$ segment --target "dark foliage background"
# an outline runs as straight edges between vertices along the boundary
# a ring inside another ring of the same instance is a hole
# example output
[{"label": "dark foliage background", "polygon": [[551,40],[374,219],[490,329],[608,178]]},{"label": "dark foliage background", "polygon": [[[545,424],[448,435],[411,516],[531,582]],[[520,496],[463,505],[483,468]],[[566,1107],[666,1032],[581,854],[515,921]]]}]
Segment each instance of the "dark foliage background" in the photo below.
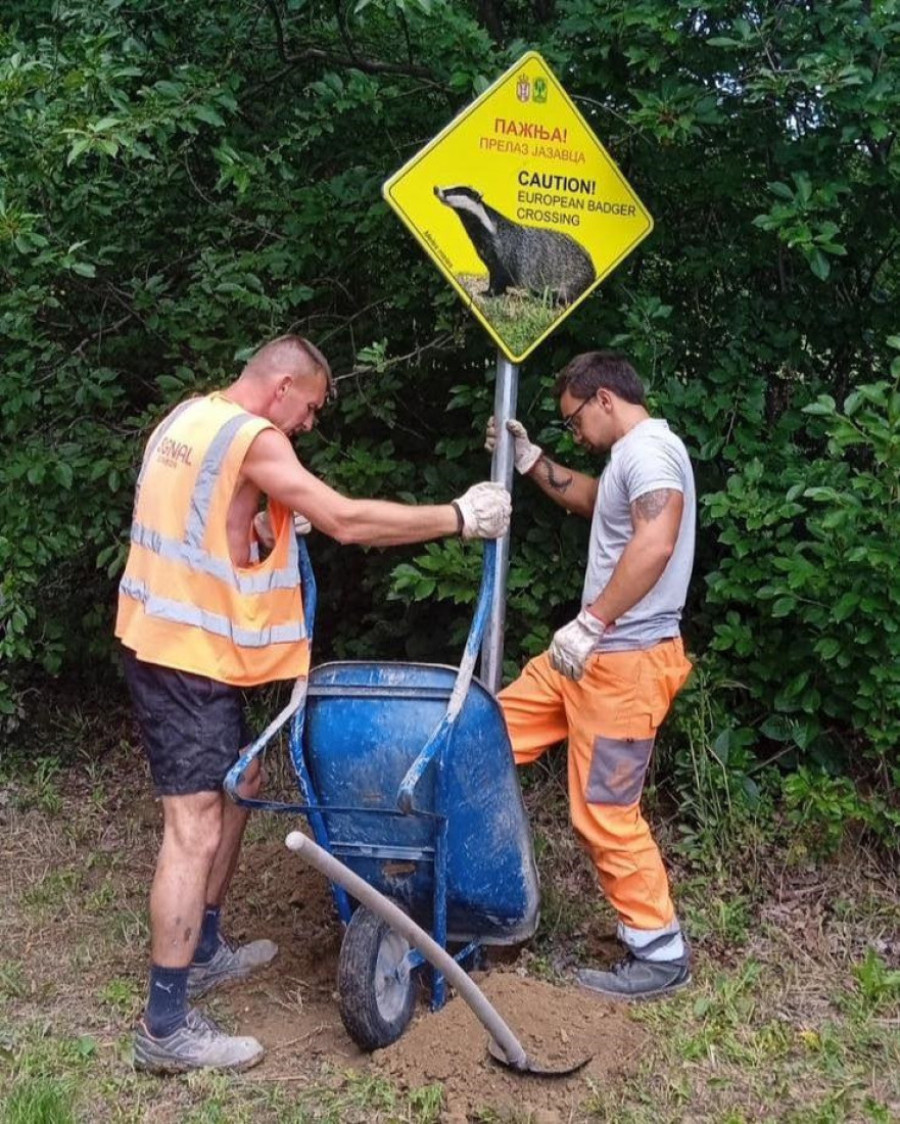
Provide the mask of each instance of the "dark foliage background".
[{"label": "dark foliage background", "polygon": [[[900,209],[900,10],[894,0],[691,4],[659,0],[501,0],[455,3],[438,0],[238,0],[212,5],[194,0],[7,0],[0,15],[0,441],[0,712],[7,740],[34,729],[49,691],[117,688],[110,638],[116,580],[123,562],[135,465],[149,427],[181,396],[228,380],[262,340],[289,330],[306,333],[327,351],[341,377],[341,399],[300,455],[331,484],[349,493],[442,502],[488,472],[481,434],[492,404],[492,352],[486,338],[380,199],[380,183],[528,47],[542,51],[657,220],[654,236],[523,366],[519,410],[534,437],[570,461],[578,455],[552,428],[551,375],[572,353],[602,344],[627,349],[648,381],[654,406],[689,442],[703,502],[698,561],[685,631],[699,667],[672,720],[659,774],[676,796],[685,825],[716,825],[781,793],[796,824],[831,842],[854,820],[896,843],[900,680],[900,327],[897,316]],[[339,548],[317,536],[312,544],[323,591],[318,654],[457,659],[478,575],[478,550],[450,542],[400,553]],[[509,673],[574,612],[583,571],[587,529],[518,485],[506,648]]]}]

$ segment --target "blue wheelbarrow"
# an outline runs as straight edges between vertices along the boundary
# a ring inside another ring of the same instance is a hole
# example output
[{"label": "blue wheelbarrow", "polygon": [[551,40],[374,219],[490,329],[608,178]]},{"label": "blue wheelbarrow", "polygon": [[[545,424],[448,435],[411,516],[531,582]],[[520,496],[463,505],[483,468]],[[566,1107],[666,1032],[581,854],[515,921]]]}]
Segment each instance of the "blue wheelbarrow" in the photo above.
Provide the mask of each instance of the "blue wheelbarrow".
[{"label": "blue wheelbarrow", "polygon": [[[400,1038],[415,1010],[418,971],[430,963],[432,1010],[444,1005],[447,975],[491,1032],[495,1058],[516,1069],[550,1074],[530,1062],[515,1037],[459,965],[476,960],[483,946],[516,944],[532,936],[538,924],[539,890],[532,841],[503,716],[495,699],[472,675],[489,610],[496,569],[496,542],[485,542],[483,577],[460,669],[410,662],[341,661],[320,665],[296,685],[291,702],[243,754],[226,777],[225,789],[239,805],[307,816],[316,843],[294,831],[287,844],[330,877],[337,911],[345,927],[338,967],[340,1013],[349,1035],[365,1050],[383,1047]],[[294,804],[240,798],[237,788],[248,767],[287,720],[291,722],[289,750],[302,802]],[[300,565],[307,623],[311,636],[316,604],[316,585],[305,542],[300,538]],[[448,942],[464,946],[453,958],[445,951]]]}]

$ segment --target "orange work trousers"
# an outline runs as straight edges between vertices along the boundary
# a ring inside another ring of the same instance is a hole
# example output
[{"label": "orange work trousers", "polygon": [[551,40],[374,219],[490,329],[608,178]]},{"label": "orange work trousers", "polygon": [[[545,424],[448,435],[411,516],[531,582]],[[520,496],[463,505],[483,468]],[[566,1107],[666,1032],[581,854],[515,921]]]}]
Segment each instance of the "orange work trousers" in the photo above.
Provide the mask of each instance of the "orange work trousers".
[{"label": "orange work trousers", "polygon": [[582,679],[574,682],[552,669],[546,652],[529,662],[518,679],[499,694],[517,766],[534,762],[551,746],[568,737],[568,778],[571,818],[575,829],[596,867],[602,887],[623,925],[636,930],[662,930],[671,926],[675,918],[665,867],[639,806],[656,732],[692,668],[679,638],[664,641],[646,650],[600,653],[588,659]]}]

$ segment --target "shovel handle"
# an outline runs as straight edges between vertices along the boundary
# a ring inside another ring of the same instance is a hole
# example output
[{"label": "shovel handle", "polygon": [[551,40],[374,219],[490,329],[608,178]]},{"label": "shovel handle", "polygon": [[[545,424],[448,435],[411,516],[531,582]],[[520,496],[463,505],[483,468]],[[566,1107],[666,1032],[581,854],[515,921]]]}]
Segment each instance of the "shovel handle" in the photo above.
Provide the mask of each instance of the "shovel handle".
[{"label": "shovel handle", "polygon": [[285,844],[332,882],[339,885],[364,906],[379,916],[397,932],[406,938],[457,990],[504,1053],[508,1063],[514,1069],[524,1070],[528,1068],[528,1058],[522,1046],[506,1023],[469,976],[450,955],[404,912],[391,901],[328,852],[300,832],[294,831],[287,836]]}]

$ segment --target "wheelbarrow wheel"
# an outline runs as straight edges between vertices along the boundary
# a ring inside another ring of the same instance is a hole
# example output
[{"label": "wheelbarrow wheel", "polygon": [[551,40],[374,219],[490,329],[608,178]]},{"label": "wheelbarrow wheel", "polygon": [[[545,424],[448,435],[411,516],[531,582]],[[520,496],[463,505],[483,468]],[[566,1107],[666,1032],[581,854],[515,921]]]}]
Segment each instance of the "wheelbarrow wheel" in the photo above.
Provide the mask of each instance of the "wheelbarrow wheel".
[{"label": "wheelbarrow wheel", "polygon": [[417,979],[404,960],[410,948],[406,939],[389,927],[387,923],[366,908],[359,907],[354,913],[344,935],[338,965],[338,985],[340,1016],[351,1038],[364,1050],[372,1050],[390,1045],[400,1037],[411,1020],[417,997]]}]

